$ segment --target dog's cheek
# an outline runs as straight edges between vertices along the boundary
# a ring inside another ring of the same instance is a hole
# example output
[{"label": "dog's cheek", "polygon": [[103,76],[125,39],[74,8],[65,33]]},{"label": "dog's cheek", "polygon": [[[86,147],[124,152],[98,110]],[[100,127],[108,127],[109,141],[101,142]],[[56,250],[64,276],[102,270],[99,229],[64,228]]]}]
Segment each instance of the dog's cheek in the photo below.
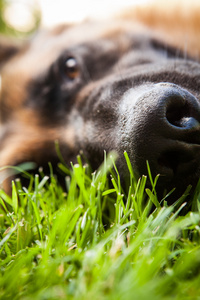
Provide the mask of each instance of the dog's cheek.
[{"label": "dog's cheek", "polygon": [[71,123],[75,129],[75,140],[77,141],[78,147],[84,154],[94,170],[103,162],[104,156],[104,152],[108,153],[113,150],[117,151],[117,142],[116,137],[117,123],[118,123],[116,110],[117,104],[115,94],[113,98],[113,95],[110,84],[109,87],[106,82],[101,83],[97,82],[85,87],[79,95],[78,95],[75,108],[70,114],[69,118]]}]

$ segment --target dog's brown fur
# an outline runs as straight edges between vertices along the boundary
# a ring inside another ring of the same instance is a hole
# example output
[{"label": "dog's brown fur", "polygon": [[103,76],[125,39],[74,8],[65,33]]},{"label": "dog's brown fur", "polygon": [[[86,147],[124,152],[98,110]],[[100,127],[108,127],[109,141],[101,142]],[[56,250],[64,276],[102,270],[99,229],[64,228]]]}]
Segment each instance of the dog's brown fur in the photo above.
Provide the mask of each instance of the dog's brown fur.
[{"label": "dog's brown fur", "polygon": [[[112,140],[106,141],[106,135],[111,136],[112,123],[105,124],[104,132],[100,134],[93,129],[94,133],[92,137],[88,136],[89,126],[91,131],[92,124],[85,121],[84,125],[73,120],[80,117],[73,112],[68,115],[54,116],[51,110],[49,115],[43,110],[42,103],[36,107],[32,98],[31,104],[27,103],[32,81],[38,81],[39,86],[41,75],[57,60],[58,54],[68,47],[73,48],[78,44],[95,42],[103,40],[107,40],[100,65],[96,67],[92,80],[87,79],[88,84],[79,90],[74,104],[78,111],[84,105],[84,100],[98,87],[102,80],[98,73],[98,69],[105,69],[104,76],[109,81],[111,77],[103,62],[106,61],[106,53],[110,53],[109,60],[117,60],[121,53],[128,51],[130,44],[128,38],[122,34],[127,31],[144,36],[149,36],[163,42],[166,46],[175,47],[184,53],[186,60],[189,55],[198,62],[200,55],[200,41],[199,37],[200,27],[200,1],[171,1],[169,5],[165,0],[160,0],[141,7],[136,7],[120,16],[108,20],[92,22],[88,20],[82,24],[59,26],[51,30],[43,30],[36,35],[31,42],[27,42],[25,45],[14,44],[2,39],[0,50],[0,60],[2,83],[0,105],[1,126],[0,131],[0,166],[15,165],[28,161],[35,161],[38,166],[46,164],[56,157],[55,140],[59,141],[61,151],[66,160],[74,160],[78,152],[85,142],[86,156],[91,152],[89,148],[96,149],[96,143],[102,143],[105,150],[111,150]],[[51,87],[41,87],[41,92],[45,97]],[[95,168],[101,160],[93,157]],[[114,119],[111,112],[105,112],[110,120]],[[120,74],[120,64],[116,67],[116,73]],[[117,46],[118,52],[113,48],[113,42]],[[90,115],[89,107],[86,114]]]},{"label": "dog's brown fur", "polygon": [[156,0],[151,2],[147,5],[143,6],[139,6],[135,8],[124,13],[123,17],[124,19],[137,20],[155,32],[156,36],[167,44],[168,43],[185,51],[191,55],[199,58],[200,52],[199,32],[200,24],[199,16],[200,8],[200,2],[197,0],[191,0],[193,1],[186,0],[178,1],[180,0],[168,1],[162,0],[158,1]]}]

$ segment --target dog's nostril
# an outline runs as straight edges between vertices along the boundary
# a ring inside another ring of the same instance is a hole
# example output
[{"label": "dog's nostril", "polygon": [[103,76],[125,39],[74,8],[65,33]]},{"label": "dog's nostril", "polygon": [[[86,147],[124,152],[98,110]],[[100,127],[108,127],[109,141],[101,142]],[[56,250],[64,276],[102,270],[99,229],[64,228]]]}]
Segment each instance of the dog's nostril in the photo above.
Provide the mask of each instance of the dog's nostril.
[{"label": "dog's nostril", "polygon": [[195,117],[195,106],[193,109],[192,103],[190,103],[182,98],[177,98],[172,101],[173,102],[168,103],[168,105],[166,109],[166,117],[169,123],[174,126],[182,128],[191,129],[196,127],[200,125],[198,121]]},{"label": "dog's nostril", "polygon": [[166,109],[166,117],[169,123],[173,125],[178,127],[182,127],[182,123],[183,119],[188,118],[188,105],[183,104],[183,101],[180,101],[183,99],[174,99],[174,101],[171,101],[168,105]]}]

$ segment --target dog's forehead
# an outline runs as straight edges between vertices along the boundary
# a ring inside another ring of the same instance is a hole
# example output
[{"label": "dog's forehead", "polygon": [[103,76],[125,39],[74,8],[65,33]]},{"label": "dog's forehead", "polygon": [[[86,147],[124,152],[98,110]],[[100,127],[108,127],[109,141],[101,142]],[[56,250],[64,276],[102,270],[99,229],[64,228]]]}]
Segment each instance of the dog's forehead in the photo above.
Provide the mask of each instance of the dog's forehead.
[{"label": "dog's forehead", "polygon": [[[20,69],[23,74],[31,75],[30,73],[37,75],[40,74],[50,66],[64,50],[70,49],[82,44],[95,44],[95,41],[102,42],[106,40],[113,41],[113,47],[120,48],[122,52],[128,48],[130,44],[130,39],[125,37],[126,33],[130,32],[131,27],[129,22],[115,21],[96,22],[89,21],[81,24],[59,27],[49,30],[42,31],[36,35],[24,49],[12,60],[5,67],[6,72],[12,73],[16,71],[20,75]],[[131,31],[138,31],[137,24]]]},{"label": "dog's forehead", "polygon": [[93,64],[95,59],[101,58],[102,50],[104,54],[113,55],[119,58],[130,49],[131,40],[130,35],[134,36],[134,33],[143,32],[143,27],[128,21],[116,20],[109,20],[104,22],[92,21],[86,21],[81,24],[60,26],[50,30],[42,30],[38,33],[22,48],[20,52],[7,62],[3,67],[1,71],[2,85],[2,94],[6,100],[6,104],[14,109],[20,106],[27,97],[27,88],[31,83],[42,75],[46,76],[51,67],[65,51],[72,49],[82,49],[81,46],[87,46],[83,48],[90,49],[91,53],[88,52],[88,56],[93,58]]}]

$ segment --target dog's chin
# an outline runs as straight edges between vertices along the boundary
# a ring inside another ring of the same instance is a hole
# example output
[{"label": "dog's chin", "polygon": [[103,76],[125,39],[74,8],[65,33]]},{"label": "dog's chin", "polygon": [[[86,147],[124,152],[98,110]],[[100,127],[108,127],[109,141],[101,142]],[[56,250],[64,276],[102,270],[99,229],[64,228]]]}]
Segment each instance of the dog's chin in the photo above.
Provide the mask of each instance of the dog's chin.
[{"label": "dog's chin", "polygon": [[[146,176],[146,183],[144,193],[145,199],[150,196],[146,192],[146,188],[153,192],[153,194],[157,196],[157,199],[161,205],[164,205],[164,200],[168,206],[173,205],[176,203],[178,208],[183,202],[186,202],[184,211],[189,211],[191,207],[191,204],[194,198],[194,196],[199,179],[198,172],[193,174],[189,173],[190,174],[182,174],[182,176],[176,176],[176,174],[169,176],[169,174],[161,174],[161,172],[156,173],[152,172],[150,181],[150,176],[147,171],[140,174],[135,171],[134,173],[136,180],[141,180],[142,176]],[[125,175],[121,178],[121,182],[125,191],[127,192],[129,188],[130,180],[130,176],[129,172],[125,166],[122,173]],[[154,183],[156,185],[153,187]]]}]

